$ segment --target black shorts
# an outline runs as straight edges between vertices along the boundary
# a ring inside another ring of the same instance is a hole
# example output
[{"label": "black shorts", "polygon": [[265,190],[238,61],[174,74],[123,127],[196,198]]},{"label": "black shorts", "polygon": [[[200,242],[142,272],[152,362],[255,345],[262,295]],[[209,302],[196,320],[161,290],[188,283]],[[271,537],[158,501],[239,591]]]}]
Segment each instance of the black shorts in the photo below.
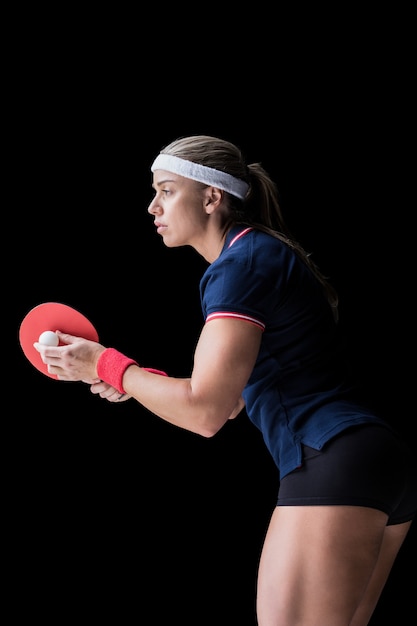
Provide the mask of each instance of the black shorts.
[{"label": "black shorts", "polygon": [[332,505],[354,505],[375,508],[387,513],[389,525],[402,523],[413,519],[417,510],[417,464],[410,451],[390,429],[376,425],[361,425],[348,429],[332,439],[319,451],[303,445],[303,465],[283,478],[280,484],[277,505],[283,506]]}]

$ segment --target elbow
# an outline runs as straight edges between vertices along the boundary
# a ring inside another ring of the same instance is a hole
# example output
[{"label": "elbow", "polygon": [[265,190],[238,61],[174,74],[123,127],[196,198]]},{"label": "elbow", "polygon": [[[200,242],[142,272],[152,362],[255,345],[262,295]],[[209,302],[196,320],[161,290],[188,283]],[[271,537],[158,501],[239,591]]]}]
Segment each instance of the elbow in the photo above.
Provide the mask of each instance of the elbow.
[{"label": "elbow", "polygon": [[206,413],[200,412],[197,421],[196,419],[197,430],[198,434],[205,438],[211,438],[215,436],[223,427],[228,420],[228,417],[223,416],[218,414],[219,413],[214,414],[211,412]]},{"label": "elbow", "polygon": [[212,427],[208,427],[199,429],[198,434],[199,434],[203,437],[208,439],[213,437],[220,431],[224,424],[222,424],[222,425],[216,428]]},{"label": "elbow", "polygon": [[226,399],[212,393],[198,393],[198,390],[190,385],[189,392],[187,414],[192,421],[194,426],[193,430],[204,438],[212,438],[221,430],[229,419],[234,415],[236,411],[241,409],[244,404],[240,397],[234,402],[229,395]]}]

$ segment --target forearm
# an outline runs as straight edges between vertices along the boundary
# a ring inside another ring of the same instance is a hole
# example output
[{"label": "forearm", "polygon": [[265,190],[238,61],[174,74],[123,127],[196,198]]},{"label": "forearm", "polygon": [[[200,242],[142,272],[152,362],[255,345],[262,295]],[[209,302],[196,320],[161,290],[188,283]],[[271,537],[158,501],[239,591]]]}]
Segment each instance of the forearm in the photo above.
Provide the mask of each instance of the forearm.
[{"label": "forearm", "polygon": [[193,390],[190,378],[183,379],[161,376],[151,373],[136,365],[131,365],[126,370],[123,376],[123,388],[127,394],[137,400],[140,404],[159,417],[174,425],[205,437],[212,437],[222,428],[232,413],[232,409],[217,406],[212,397],[208,398],[197,395]]}]

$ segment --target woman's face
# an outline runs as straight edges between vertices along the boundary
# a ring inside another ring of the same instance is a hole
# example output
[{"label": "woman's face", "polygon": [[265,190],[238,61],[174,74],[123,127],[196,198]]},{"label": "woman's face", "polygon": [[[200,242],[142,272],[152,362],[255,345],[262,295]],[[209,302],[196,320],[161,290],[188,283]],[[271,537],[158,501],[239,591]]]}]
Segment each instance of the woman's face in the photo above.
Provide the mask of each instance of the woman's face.
[{"label": "woman's face", "polygon": [[155,195],[148,208],[148,212],[154,216],[154,223],[158,233],[163,238],[164,244],[168,247],[174,247],[195,244],[204,234],[208,216],[205,209],[206,203],[206,186],[197,182],[163,170],[155,170],[153,180],[153,187],[155,191]]}]

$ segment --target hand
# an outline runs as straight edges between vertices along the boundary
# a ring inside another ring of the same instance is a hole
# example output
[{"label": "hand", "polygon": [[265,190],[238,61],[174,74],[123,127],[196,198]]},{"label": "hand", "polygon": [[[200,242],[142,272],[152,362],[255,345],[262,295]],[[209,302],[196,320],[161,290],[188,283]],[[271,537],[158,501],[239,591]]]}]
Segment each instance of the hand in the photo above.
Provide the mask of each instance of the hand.
[{"label": "hand", "polygon": [[105,347],[96,342],[56,331],[62,345],[57,347],[49,346],[35,342],[34,347],[40,354],[43,362],[48,366],[48,372],[57,376],[58,380],[91,382],[98,380],[97,371],[97,363],[100,355],[105,349]]},{"label": "hand", "polygon": [[112,403],[119,403],[123,402],[127,400],[131,397],[127,394],[122,394],[116,389],[107,383],[101,380],[97,380],[93,382],[89,381],[84,382],[91,382],[90,391],[94,394],[96,394]]}]

